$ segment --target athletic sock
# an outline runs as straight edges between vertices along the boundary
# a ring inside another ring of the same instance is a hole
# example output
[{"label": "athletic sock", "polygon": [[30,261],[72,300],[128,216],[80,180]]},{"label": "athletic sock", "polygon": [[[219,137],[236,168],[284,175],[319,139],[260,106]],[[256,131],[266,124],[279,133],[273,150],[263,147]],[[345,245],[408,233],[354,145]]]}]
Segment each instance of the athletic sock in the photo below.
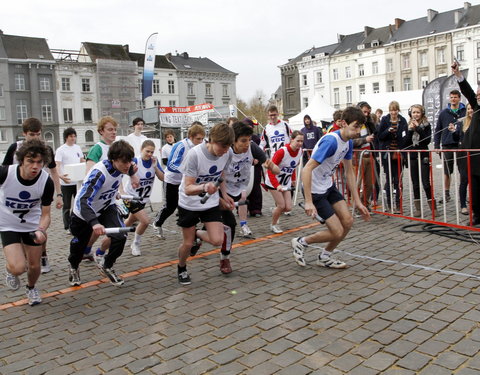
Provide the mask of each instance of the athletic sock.
[{"label": "athletic sock", "polygon": [[179,265],[177,266],[178,272],[179,273],[186,271],[187,269],[186,265],[182,267],[182,266]]},{"label": "athletic sock", "polygon": [[303,245],[306,246],[308,246],[308,243],[306,242],[304,237],[300,237],[302,238],[299,238],[298,242]]},{"label": "athletic sock", "polygon": [[321,254],[321,258],[329,258],[331,256],[332,252],[330,252],[325,249],[323,249]]},{"label": "athletic sock", "polygon": [[229,254],[225,254],[221,253],[220,255],[220,259],[222,260],[229,259]]},{"label": "athletic sock", "polygon": [[240,226],[243,226],[247,224],[247,221],[240,221]]},{"label": "athletic sock", "polygon": [[85,254],[89,254],[91,251],[91,246],[89,247],[88,245],[86,248],[85,246],[84,253]]},{"label": "athletic sock", "polygon": [[140,245],[141,241],[141,239],[142,235],[140,235],[136,233],[135,232],[134,242],[136,245]]},{"label": "athletic sock", "polygon": [[102,257],[105,253],[106,252],[100,249],[102,248],[97,248],[96,253],[96,255],[101,255]]}]

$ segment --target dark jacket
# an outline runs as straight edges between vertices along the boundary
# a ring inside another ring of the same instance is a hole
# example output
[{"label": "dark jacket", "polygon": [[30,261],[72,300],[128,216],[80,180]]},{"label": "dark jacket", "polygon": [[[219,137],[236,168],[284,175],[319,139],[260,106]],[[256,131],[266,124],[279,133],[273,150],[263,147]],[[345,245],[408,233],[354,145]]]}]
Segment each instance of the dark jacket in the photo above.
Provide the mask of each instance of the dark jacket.
[{"label": "dark jacket", "polygon": [[434,145],[435,149],[439,149],[441,144],[443,148],[448,148],[448,145],[458,146],[458,142],[455,142],[452,133],[448,129],[449,123],[456,123],[458,119],[466,115],[466,106],[461,102],[459,108],[457,112],[453,112],[450,108],[450,104],[448,104],[448,107],[444,109],[440,112],[435,130],[434,141]]},{"label": "dark jacket", "polygon": [[[460,89],[462,93],[466,98],[474,111],[472,117],[470,125],[468,129],[464,135],[462,144],[462,148],[469,149],[480,149],[480,106],[477,101],[476,94],[473,90],[465,78],[462,82],[459,82]],[[471,173],[476,176],[480,175],[480,153],[472,153],[471,158]]]},{"label": "dark jacket", "polygon": [[391,118],[390,114],[386,114],[388,115],[382,117],[379,128],[378,132],[378,136],[380,144],[380,148],[388,151],[393,140],[397,140],[397,149],[403,149],[405,141],[408,131],[408,125],[406,119],[402,116],[398,114],[398,123],[396,132],[390,132],[389,129],[392,125],[391,122]]},{"label": "dark jacket", "polygon": [[374,142],[370,142],[370,147],[373,149],[379,148],[376,145],[375,138],[377,138],[377,131],[375,125],[371,119],[370,115],[366,121],[365,125],[367,130],[367,135],[359,137],[360,138],[353,139],[353,144],[354,148],[361,148],[364,144],[368,143],[366,141],[366,137],[369,135],[375,135],[374,140]]},{"label": "dark jacket", "polygon": [[[414,130],[409,129],[406,136],[404,140],[403,149],[416,150],[428,150],[432,132],[430,123],[426,120]],[[413,160],[417,160],[418,153],[410,153],[410,158]],[[422,153],[420,157],[428,157],[428,153]]]},{"label": "dark jacket", "polygon": [[318,141],[322,137],[323,133],[321,129],[312,123],[308,126],[304,123],[305,126],[301,129],[302,134],[304,135],[303,148],[306,149],[313,149]]}]

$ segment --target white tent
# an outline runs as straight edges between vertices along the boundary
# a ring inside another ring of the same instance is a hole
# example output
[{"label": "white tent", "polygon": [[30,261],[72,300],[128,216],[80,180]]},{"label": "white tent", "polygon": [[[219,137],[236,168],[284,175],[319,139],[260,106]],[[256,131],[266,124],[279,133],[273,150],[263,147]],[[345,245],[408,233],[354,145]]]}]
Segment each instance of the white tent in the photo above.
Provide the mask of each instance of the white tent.
[{"label": "white tent", "polygon": [[321,120],[330,122],[332,118],[335,108],[331,106],[323,99],[318,92],[309,103],[309,105],[299,113],[289,119],[289,125],[292,130],[299,130],[304,127],[303,119],[305,115],[309,115],[311,119],[319,124]]},{"label": "white tent", "polygon": [[390,102],[396,100],[400,105],[400,111],[404,117],[408,115],[408,109],[414,104],[422,104],[422,98],[423,90],[412,90],[406,91],[391,92],[372,94],[367,94],[363,95],[361,101],[367,101],[372,108],[372,113],[374,113],[378,108],[382,109],[384,115],[388,114],[388,107]]}]

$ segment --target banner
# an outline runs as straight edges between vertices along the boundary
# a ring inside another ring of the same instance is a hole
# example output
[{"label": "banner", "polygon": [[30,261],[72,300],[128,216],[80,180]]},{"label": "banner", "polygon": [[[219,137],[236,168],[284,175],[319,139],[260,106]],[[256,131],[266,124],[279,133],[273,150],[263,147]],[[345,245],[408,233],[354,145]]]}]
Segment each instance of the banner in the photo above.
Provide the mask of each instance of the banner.
[{"label": "banner", "polygon": [[146,45],[144,63],[144,67],[142,83],[143,90],[142,91],[142,100],[144,100],[152,95],[152,90],[154,71],[155,60],[156,52],[156,41],[158,33],[153,33],[147,40]]},{"label": "banner", "polygon": [[439,114],[442,109],[441,87],[443,83],[448,77],[440,77],[430,82],[425,88],[423,92],[422,98],[426,116],[433,129],[436,125]]},{"label": "banner", "polygon": [[191,125],[190,124],[195,121],[199,121],[205,125],[208,123],[208,113],[214,111],[214,106],[208,103],[185,107],[158,107],[159,113],[159,121],[161,126],[165,126],[178,127]]}]

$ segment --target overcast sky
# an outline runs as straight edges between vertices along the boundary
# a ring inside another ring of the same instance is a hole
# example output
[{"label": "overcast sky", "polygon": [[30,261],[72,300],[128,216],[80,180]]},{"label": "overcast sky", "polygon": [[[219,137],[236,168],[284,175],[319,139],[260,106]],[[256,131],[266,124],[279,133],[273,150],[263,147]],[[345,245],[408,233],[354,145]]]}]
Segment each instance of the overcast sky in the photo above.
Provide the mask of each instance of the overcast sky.
[{"label": "overcast sky", "polygon": [[441,0],[406,0],[396,1],[374,0],[341,0],[335,1],[317,0],[205,0],[94,0],[68,1],[50,0],[46,1],[30,0],[20,2],[4,0],[1,7],[0,29],[6,34],[46,38],[51,49],[79,49],[82,41],[115,44],[129,44],[130,51],[143,53],[146,40],[151,33],[158,32],[157,54],[188,52],[193,57],[208,57],[225,68],[237,73],[237,95],[244,100],[249,100],[260,88],[268,97],[280,86],[280,73],[279,66],[313,46],[318,47],[336,42],[337,34],[348,34],[362,31],[364,26],[381,27],[393,23],[395,18],[412,19],[426,16],[428,7],[441,12],[464,7],[464,3]]}]

